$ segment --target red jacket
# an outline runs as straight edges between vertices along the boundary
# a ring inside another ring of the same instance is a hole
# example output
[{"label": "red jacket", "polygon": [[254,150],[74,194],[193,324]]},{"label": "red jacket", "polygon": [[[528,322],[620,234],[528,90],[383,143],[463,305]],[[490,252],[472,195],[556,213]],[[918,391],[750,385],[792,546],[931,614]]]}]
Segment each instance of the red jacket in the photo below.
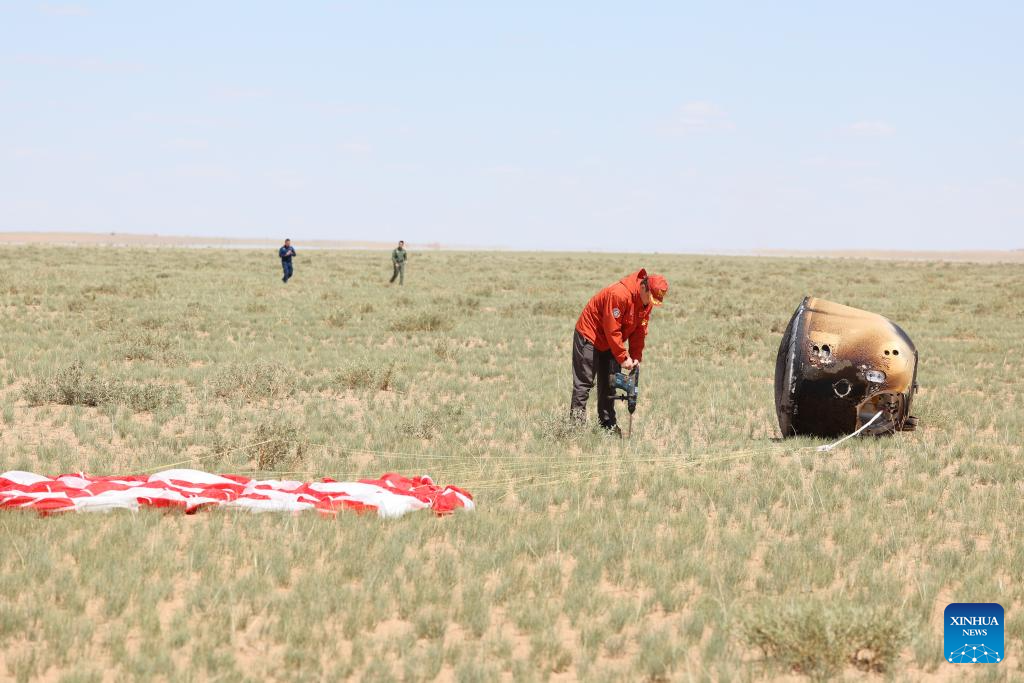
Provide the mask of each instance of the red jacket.
[{"label": "red jacket", "polygon": [[[642,280],[647,276],[646,270],[642,269],[599,291],[588,303],[577,321],[576,330],[600,351],[610,350],[620,365],[628,356],[640,362],[642,356],[651,308],[643,304],[640,297]],[[628,340],[629,347],[628,355],[625,344]]]}]

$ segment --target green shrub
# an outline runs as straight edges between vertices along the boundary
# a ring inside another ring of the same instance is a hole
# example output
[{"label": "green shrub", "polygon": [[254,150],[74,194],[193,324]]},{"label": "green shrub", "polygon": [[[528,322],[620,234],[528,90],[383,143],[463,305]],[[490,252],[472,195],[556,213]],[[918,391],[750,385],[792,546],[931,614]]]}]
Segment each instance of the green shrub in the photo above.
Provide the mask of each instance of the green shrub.
[{"label": "green shrub", "polygon": [[180,391],[173,387],[151,384],[140,385],[127,383],[119,380],[99,378],[95,373],[85,371],[81,362],[75,362],[48,378],[30,382],[23,391],[23,396],[30,405],[40,405],[51,403],[62,405],[94,407],[104,405],[121,405],[137,412],[149,412],[178,403],[181,399]]},{"label": "green shrub", "polygon": [[426,639],[438,639],[443,638],[447,628],[449,618],[445,612],[435,607],[431,606],[420,610],[414,616],[414,631],[417,638]]},{"label": "green shrub", "polygon": [[270,399],[287,395],[292,391],[292,383],[287,378],[283,369],[276,365],[260,361],[248,363],[230,365],[219,370],[209,382],[216,396],[224,398],[239,395],[250,400]]},{"label": "green shrub", "polygon": [[592,427],[587,423],[574,420],[567,414],[550,414],[536,420],[536,431],[538,436],[546,441],[564,442],[575,442],[579,441],[592,433]]},{"label": "green shrub", "polygon": [[580,307],[577,302],[555,301],[538,301],[533,305],[532,309],[533,315],[544,316],[550,316],[562,318],[572,318],[578,315]]},{"label": "green shrub", "polygon": [[329,327],[344,328],[349,320],[350,316],[347,312],[341,311],[335,311],[327,317],[325,321]]},{"label": "green shrub", "polygon": [[637,669],[644,674],[647,679],[653,681],[663,681],[668,680],[680,656],[678,643],[674,641],[673,636],[665,631],[653,631],[642,635],[640,639],[640,650],[636,657]]},{"label": "green shrub", "polygon": [[446,331],[451,330],[453,326],[451,316],[433,312],[420,312],[400,319],[394,322],[391,326],[391,330],[397,332],[423,332]]},{"label": "green shrub", "polygon": [[368,362],[360,362],[340,369],[333,375],[333,383],[345,389],[356,391],[361,390],[388,391],[394,388],[395,368],[395,362],[384,365],[373,365]]},{"label": "green shrub", "polygon": [[446,362],[450,362],[456,358],[457,354],[450,341],[451,340],[443,339],[437,341],[433,348],[434,355],[439,359]]},{"label": "green shrub", "polygon": [[136,385],[117,383],[112,386],[112,402],[125,406],[137,412],[152,412],[158,409],[174,405],[180,401],[180,393],[176,388],[152,384]]},{"label": "green shrub", "polygon": [[907,625],[890,608],[862,608],[849,605],[836,605],[813,601],[780,604],[764,604],[751,611],[741,624],[742,633],[750,644],[761,649],[767,659],[788,670],[822,680],[835,677],[847,663],[865,671],[884,672],[890,668],[907,636]]},{"label": "green shrub", "polygon": [[253,447],[256,469],[264,471],[270,471],[277,470],[290,459],[294,464],[302,460],[305,452],[297,437],[299,431],[294,424],[286,420],[278,418],[260,424],[255,431],[253,442],[256,443]]},{"label": "green shrub", "polygon": [[127,360],[158,360],[168,362],[179,362],[183,356],[176,347],[176,341],[163,332],[148,327],[140,333],[125,336],[120,347],[123,357]]}]

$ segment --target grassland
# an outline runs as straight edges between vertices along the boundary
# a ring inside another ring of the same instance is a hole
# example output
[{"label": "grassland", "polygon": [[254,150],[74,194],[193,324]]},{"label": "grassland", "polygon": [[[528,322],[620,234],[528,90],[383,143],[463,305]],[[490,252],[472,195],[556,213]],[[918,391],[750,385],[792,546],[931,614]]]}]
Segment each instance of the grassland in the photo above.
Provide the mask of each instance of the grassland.
[{"label": "grassland", "polygon": [[[1021,432],[1024,427],[1024,272],[1019,265],[573,254],[413,253],[403,288],[389,286],[386,253],[302,251],[293,281],[283,286],[273,251],[3,247],[0,298],[4,319],[0,382],[0,468],[42,472],[139,473],[174,465],[259,476],[344,478],[422,472],[473,491],[479,510],[444,518],[416,515],[389,523],[372,516],[119,513],[46,517],[10,512],[0,514],[0,677],[69,681],[180,680],[738,680],[851,678],[1012,680],[1024,676],[1024,560]],[[919,432],[851,442],[829,454],[814,453],[815,440],[774,441],[772,366],[784,324],[805,293],[887,314],[907,330],[920,350]],[[667,274],[673,289],[651,323],[641,400],[631,441],[566,427],[572,326],[581,307],[596,289],[642,265]],[[1007,660],[973,670],[943,662],[942,609],[952,601],[998,601],[1007,609]]]}]

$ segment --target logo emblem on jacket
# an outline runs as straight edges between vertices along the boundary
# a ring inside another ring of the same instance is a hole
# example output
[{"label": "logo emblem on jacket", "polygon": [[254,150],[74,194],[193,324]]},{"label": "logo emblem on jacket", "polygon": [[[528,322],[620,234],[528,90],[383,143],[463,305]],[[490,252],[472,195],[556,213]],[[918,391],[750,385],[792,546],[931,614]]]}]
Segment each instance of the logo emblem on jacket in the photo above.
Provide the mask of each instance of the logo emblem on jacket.
[{"label": "logo emblem on jacket", "polygon": [[612,314],[614,318],[618,319],[619,318],[621,314],[619,309],[617,308],[613,308],[612,310]]}]

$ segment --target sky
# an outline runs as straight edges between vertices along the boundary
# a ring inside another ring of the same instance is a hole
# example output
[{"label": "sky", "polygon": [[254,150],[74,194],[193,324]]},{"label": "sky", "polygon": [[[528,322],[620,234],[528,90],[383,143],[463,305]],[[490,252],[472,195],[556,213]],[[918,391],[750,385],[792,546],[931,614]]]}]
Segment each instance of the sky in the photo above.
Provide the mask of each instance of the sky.
[{"label": "sky", "polygon": [[45,3],[0,1],[0,231],[71,231],[308,239],[371,240],[515,248],[669,252],[759,249],[1024,249],[1024,2],[529,2],[117,2]]}]

